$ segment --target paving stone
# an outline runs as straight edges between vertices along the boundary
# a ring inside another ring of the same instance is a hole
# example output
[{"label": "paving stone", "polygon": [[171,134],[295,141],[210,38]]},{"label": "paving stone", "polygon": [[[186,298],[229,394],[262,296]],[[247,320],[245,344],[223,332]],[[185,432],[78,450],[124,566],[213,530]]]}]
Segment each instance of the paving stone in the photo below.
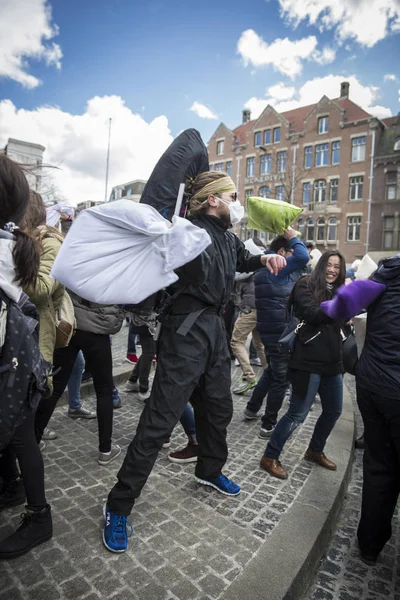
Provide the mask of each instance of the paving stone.
[{"label": "paving stone", "polygon": [[[32,600],[56,600],[62,597],[60,594],[50,583],[44,583],[31,589],[24,594],[21,598]],[[12,600],[15,600],[14,594]],[[74,597],[79,599],[79,596]],[[9,600],[12,599],[9,596]]]},{"label": "paving stone", "polygon": [[185,578],[185,579],[181,581],[176,585],[173,586],[171,590],[174,595],[180,600],[191,600],[196,597],[199,593],[199,589],[194,585],[189,580]]},{"label": "paving stone", "polygon": [[213,598],[217,598],[221,592],[225,589],[226,585],[222,579],[212,574],[210,574],[199,580],[198,585],[203,591]]}]

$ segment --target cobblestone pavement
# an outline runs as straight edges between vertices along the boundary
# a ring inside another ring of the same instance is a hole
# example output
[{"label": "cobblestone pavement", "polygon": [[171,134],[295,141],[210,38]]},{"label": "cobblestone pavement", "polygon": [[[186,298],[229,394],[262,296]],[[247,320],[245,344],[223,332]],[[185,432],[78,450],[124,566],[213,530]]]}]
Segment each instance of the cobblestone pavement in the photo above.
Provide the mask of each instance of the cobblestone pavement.
[{"label": "cobblestone pavement", "polygon": [[[339,521],[325,559],[321,563],[313,585],[307,595],[308,600],[400,600],[400,548],[398,512],[393,521],[393,534],[390,542],[385,547],[375,567],[369,567],[360,562],[356,536],[361,504],[362,480],[362,458],[363,452],[358,450],[356,454],[351,481],[346,496]],[[363,429],[361,417],[356,406],[354,378],[348,377],[347,386],[351,392],[356,412],[357,430],[361,433]]]},{"label": "cobblestone pavement", "polygon": [[[51,423],[59,438],[48,442],[44,454],[48,502],[53,506],[54,538],[18,560],[0,563],[0,600],[112,599],[119,600],[208,600],[218,598],[243,569],[278,524],[282,516],[292,504],[306,482],[312,466],[301,460],[320,410],[317,403],[307,420],[286,445],[282,458],[282,463],[290,469],[291,475],[287,481],[275,480],[259,469],[259,461],[266,443],[258,438],[259,422],[244,422],[242,415],[248,397],[234,396],[234,415],[228,435],[230,453],[225,472],[243,486],[239,497],[230,498],[197,484],[193,478],[193,464],[184,466],[171,463],[167,457],[168,450],[162,450],[151,475],[132,513],[134,532],[129,551],[121,555],[112,554],[105,549],[101,541],[102,506],[124,456],[124,451],[132,438],[143,406],[136,394],[121,393],[123,407],[115,411],[114,428],[114,441],[123,447],[122,456],[106,468],[97,465],[97,421],[72,420],[67,417],[65,405],[57,409]],[[21,510],[17,508],[4,511],[0,516],[0,538],[7,536],[18,523]],[[113,349],[115,364],[122,361],[125,353],[127,328],[114,339]],[[173,433],[171,450],[187,444],[185,436],[179,424]],[[233,385],[241,378],[238,369],[233,370]],[[94,407],[92,398],[85,402],[85,406]]]}]

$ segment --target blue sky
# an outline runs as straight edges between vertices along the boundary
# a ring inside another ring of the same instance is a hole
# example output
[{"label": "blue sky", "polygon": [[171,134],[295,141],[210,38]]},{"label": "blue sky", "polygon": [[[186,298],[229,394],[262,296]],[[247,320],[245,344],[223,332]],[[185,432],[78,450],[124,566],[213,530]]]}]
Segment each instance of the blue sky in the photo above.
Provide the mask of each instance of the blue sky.
[{"label": "blue sky", "polygon": [[[380,117],[399,112],[400,7],[397,0],[388,9],[383,0],[363,0],[361,7],[353,0],[262,0],[203,2],[176,0],[143,2],[124,0],[0,0],[0,87],[0,144],[5,144],[4,136],[29,138],[47,146],[49,161],[64,165],[65,171],[60,183],[66,196],[98,194],[103,173],[98,164],[105,144],[100,123],[115,115],[114,149],[110,184],[148,175],[156,159],[176,133],[188,127],[198,127],[206,141],[222,119],[230,128],[240,124],[242,107],[249,106],[255,117],[269,101],[281,110],[317,101],[324,93],[331,97],[338,96],[340,79],[351,78],[350,98]],[[89,110],[86,103],[95,97],[99,98]]]}]

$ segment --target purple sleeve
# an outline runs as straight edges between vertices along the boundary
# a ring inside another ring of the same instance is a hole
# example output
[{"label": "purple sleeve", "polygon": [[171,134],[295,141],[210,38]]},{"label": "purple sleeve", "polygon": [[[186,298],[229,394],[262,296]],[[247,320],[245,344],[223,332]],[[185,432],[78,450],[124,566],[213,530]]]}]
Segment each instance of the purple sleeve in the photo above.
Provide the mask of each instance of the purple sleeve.
[{"label": "purple sleeve", "polygon": [[342,285],[337,291],[335,297],[331,300],[321,303],[321,308],[328,316],[334,320],[348,319],[358,314],[365,309],[381,295],[386,289],[386,285],[369,280],[356,280],[347,285]]}]

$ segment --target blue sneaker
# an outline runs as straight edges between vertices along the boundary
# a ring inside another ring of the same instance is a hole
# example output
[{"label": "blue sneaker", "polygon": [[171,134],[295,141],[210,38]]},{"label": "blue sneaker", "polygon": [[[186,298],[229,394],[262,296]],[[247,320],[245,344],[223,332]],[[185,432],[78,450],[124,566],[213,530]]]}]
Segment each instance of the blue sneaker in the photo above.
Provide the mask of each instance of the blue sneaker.
[{"label": "blue sneaker", "polygon": [[[125,516],[117,515],[108,509],[107,503],[105,502],[103,512],[105,521],[103,533],[103,543],[107,549],[115,553],[120,553],[125,552],[128,548],[128,537],[131,537],[133,533],[133,528],[131,524]],[[129,527],[129,533],[127,533],[127,524]]]},{"label": "blue sneaker", "polygon": [[120,398],[118,390],[114,387],[113,390],[113,408],[116,409],[120,408],[122,405],[121,398]]},{"label": "blue sneaker", "polygon": [[221,493],[225,495],[231,496],[235,496],[239,494],[241,490],[240,486],[231,480],[226,477],[226,476],[222,474],[218,477],[206,479],[202,479],[195,476],[196,481],[201,484],[212,487]]}]

